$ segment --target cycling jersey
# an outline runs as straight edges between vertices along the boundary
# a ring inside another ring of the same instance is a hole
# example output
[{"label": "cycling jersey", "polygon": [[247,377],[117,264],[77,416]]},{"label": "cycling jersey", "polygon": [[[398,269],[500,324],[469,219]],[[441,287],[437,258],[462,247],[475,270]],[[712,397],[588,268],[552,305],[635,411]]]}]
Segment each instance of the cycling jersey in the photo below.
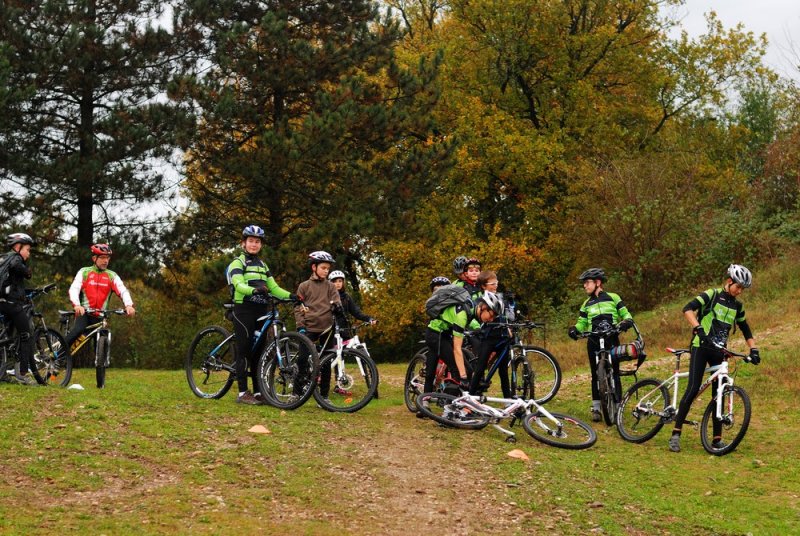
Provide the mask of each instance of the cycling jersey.
[{"label": "cycling jersey", "polygon": [[602,291],[596,296],[589,297],[583,304],[579,312],[579,317],[575,327],[580,332],[584,332],[592,330],[605,322],[612,325],[617,324],[622,320],[632,320],[632,316],[618,294]]},{"label": "cycling jersey", "polygon": [[268,300],[266,295],[254,295],[253,293],[256,288],[266,287],[271,295],[281,299],[286,299],[290,297],[290,293],[279,286],[275,281],[268,267],[258,256],[245,253],[234,259],[226,269],[226,277],[235,304],[248,303],[265,304]]},{"label": "cycling jersey", "polygon": [[465,329],[471,316],[464,305],[455,305],[445,308],[440,316],[430,321],[427,328],[438,333],[444,333],[452,331],[453,336],[463,338]]},{"label": "cycling jersey", "polygon": [[[738,325],[745,339],[752,339],[752,332],[746,320],[743,304],[719,287],[718,289],[708,289],[696,297],[683,308],[683,312],[690,310],[697,311],[710,310],[700,321],[704,331],[713,344],[725,347],[732,329],[734,325]],[[692,341],[692,347],[700,346],[699,336],[695,335]]]},{"label": "cycling jersey", "polygon": [[126,307],[133,306],[133,301],[129,292],[119,276],[111,270],[101,270],[93,266],[81,268],[76,275],[69,289],[69,297],[73,307],[81,305],[86,308],[105,309],[112,291],[120,297]]}]

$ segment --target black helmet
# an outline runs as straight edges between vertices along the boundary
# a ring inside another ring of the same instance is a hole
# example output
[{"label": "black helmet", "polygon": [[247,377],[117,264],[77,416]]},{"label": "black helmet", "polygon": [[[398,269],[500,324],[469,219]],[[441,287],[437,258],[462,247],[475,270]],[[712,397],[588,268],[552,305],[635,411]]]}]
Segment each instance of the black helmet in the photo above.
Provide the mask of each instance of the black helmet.
[{"label": "black helmet", "polygon": [[604,282],[607,280],[606,274],[602,268],[590,268],[585,271],[579,276],[579,280],[583,281],[590,280],[596,280],[598,279]]},{"label": "black helmet", "polygon": [[8,234],[6,242],[8,247],[10,248],[19,243],[19,244],[35,246],[35,242],[32,237],[25,233],[13,233],[9,235]]},{"label": "black helmet", "polygon": [[446,277],[442,276],[435,276],[430,282],[430,288],[432,291],[434,287],[438,286],[442,286],[451,284],[450,280]]}]

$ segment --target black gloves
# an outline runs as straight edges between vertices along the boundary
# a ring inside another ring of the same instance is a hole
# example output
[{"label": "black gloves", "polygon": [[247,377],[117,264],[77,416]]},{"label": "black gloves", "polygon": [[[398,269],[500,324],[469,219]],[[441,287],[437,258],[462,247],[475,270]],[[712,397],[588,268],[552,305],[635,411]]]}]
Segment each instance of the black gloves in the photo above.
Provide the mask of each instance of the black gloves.
[{"label": "black gloves", "polygon": [[759,364],[761,360],[758,348],[751,348],[750,351],[749,356],[749,360],[752,364],[757,365]]},{"label": "black gloves", "polygon": [[291,293],[290,292],[289,299],[291,300],[296,304],[302,304],[302,300],[297,294]]},{"label": "black gloves", "polygon": [[698,336],[700,341],[701,345],[707,345],[708,341],[708,339],[707,335],[705,331],[701,325],[698,325],[693,328],[693,333]]},{"label": "black gloves", "polygon": [[573,326],[569,328],[568,332],[568,336],[572,339],[576,341],[577,341],[579,337],[579,333],[576,327],[574,326]]},{"label": "black gloves", "polygon": [[253,295],[267,295],[269,290],[265,287],[256,287],[253,291]]},{"label": "black gloves", "polygon": [[629,319],[626,319],[621,321],[618,325],[619,330],[625,332],[629,330],[633,325],[633,321]]}]

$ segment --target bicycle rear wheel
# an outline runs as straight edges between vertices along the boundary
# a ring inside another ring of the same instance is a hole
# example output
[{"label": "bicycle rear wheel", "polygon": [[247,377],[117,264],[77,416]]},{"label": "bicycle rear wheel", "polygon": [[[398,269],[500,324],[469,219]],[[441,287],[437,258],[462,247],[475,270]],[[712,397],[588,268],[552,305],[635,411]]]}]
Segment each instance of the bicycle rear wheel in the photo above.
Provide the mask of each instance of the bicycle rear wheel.
[{"label": "bicycle rear wheel", "polygon": [[34,333],[34,348],[33,361],[30,366],[32,374],[38,383],[42,385],[59,385],[64,387],[68,385],[72,375],[72,357],[66,346],[63,336],[54,329],[37,328]]},{"label": "bicycle rear wheel", "polygon": [[414,414],[418,411],[416,403],[416,399],[423,391],[426,371],[425,366],[428,350],[426,348],[417,352],[409,363],[405,376],[404,387],[404,399],[407,409]]},{"label": "bicycle rear wheel", "polygon": [[511,382],[513,394],[527,400],[532,398],[539,404],[543,404],[553,398],[557,393],[560,387],[562,379],[561,367],[555,357],[548,351],[542,348],[534,346],[516,346],[513,351]]},{"label": "bicycle rear wheel", "polygon": [[670,402],[669,391],[658,379],[647,378],[637,382],[629,388],[618,407],[617,420],[617,426],[620,436],[627,441],[635,443],[643,443],[651,439],[658,433],[665,423],[664,417]]},{"label": "bicycle rear wheel", "polygon": [[554,419],[549,418],[539,411],[534,411],[523,418],[523,427],[533,438],[548,445],[560,448],[575,450],[589,448],[597,441],[597,435],[590,425],[576,418],[563,414],[550,412]]},{"label": "bicycle rear wheel", "polygon": [[282,409],[296,409],[305,403],[313,394],[319,369],[319,355],[313,342],[304,335],[296,332],[282,332],[279,340],[272,342],[259,358],[257,374],[260,391],[270,405]]},{"label": "bicycle rear wheel", "polygon": [[607,369],[607,363],[605,359],[601,359],[598,363],[597,370],[597,377],[601,406],[601,411],[605,424],[608,426],[615,424],[617,409],[614,390],[611,384],[611,375],[614,372]]},{"label": "bicycle rear wheel", "polygon": [[235,379],[235,373],[236,351],[235,340],[231,333],[223,327],[213,325],[201,329],[196,335],[190,345],[185,364],[185,371],[190,389],[198,397],[205,399],[220,399],[229,391]]},{"label": "bicycle rear wheel", "polygon": [[344,348],[339,363],[335,352],[327,352],[320,362],[320,374],[329,374],[329,393],[322,393],[322,383],[318,384],[313,393],[314,398],[321,407],[329,411],[351,413],[359,410],[366,406],[372,398],[378,386],[378,378],[377,367],[371,358],[363,352],[353,349]]},{"label": "bicycle rear wheel", "polygon": [[457,402],[458,397],[444,393],[424,393],[416,397],[418,409],[424,415],[446,426],[462,429],[476,430],[484,428],[490,423],[490,417],[475,412]]},{"label": "bicycle rear wheel", "polygon": [[713,429],[716,418],[716,399],[711,399],[704,413],[701,425],[700,433],[703,446],[707,452],[713,455],[721,456],[732,452],[738,445],[744,437],[748,429],[751,415],[751,404],[748,394],[739,386],[728,386],[724,387],[722,395],[721,428],[721,441],[714,443],[715,435]]}]

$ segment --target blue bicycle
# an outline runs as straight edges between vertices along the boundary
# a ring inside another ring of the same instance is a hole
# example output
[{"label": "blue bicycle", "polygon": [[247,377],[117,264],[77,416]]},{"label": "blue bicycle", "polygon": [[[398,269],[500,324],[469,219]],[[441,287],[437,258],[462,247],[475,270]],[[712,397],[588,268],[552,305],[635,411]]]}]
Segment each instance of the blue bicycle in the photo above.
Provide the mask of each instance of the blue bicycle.
[{"label": "blue bicycle", "polygon": [[[270,311],[257,320],[263,323],[261,329],[255,332],[252,345],[253,355],[259,355],[257,379],[262,393],[269,404],[282,409],[295,409],[307,401],[313,393],[319,365],[319,357],[315,345],[305,335],[291,331],[287,331],[278,311],[277,304],[292,301],[270,298]],[[187,355],[185,369],[190,388],[196,396],[206,399],[220,399],[227,393],[236,378],[235,366],[236,358],[235,334],[218,325],[210,325],[199,331],[192,342]],[[225,304],[226,316],[234,304]],[[300,358],[302,354],[309,357]]]}]

